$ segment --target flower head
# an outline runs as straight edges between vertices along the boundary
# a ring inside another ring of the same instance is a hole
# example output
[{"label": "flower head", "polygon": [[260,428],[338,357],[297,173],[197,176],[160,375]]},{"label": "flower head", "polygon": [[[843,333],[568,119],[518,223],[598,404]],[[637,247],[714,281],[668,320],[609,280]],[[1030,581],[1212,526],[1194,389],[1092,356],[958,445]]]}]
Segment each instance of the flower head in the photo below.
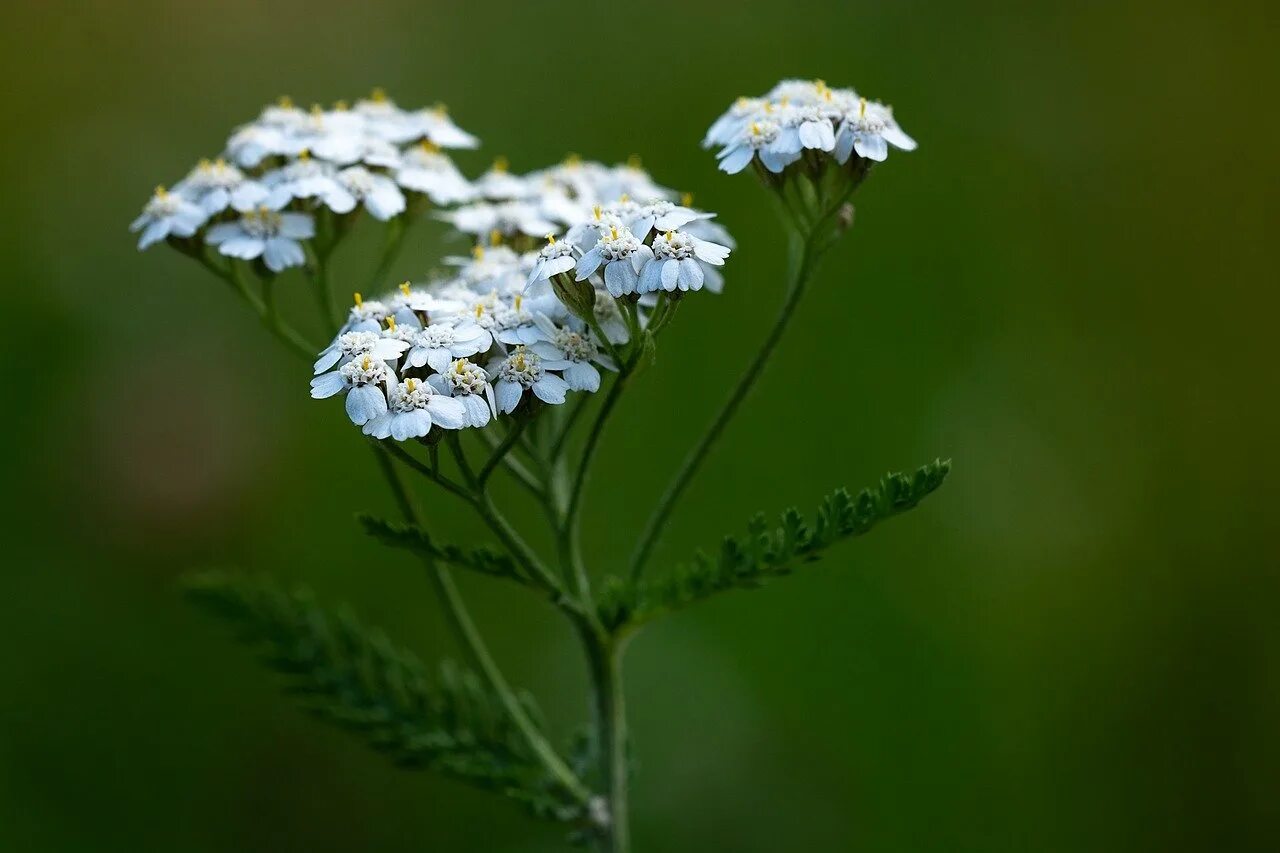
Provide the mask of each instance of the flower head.
[{"label": "flower head", "polygon": [[830,155],[839,164],[844,165],[853,153],[866,160],[879,161],[886,159],[889,145],[907,151],[914,150],[916,143],[899,128],[888,107],[861,97],[851,89],[832,89],[822,81],[784,80],[762,98],[741,98],[710,127],[704,140],[704,147],[722,146],[717,156],[721,169],[729,173],[741,171],[755,159],[769,172],[780,173],[808,150]]},{"label": "flower head", "polygon": [[642,294],[660,290],[671,291],[696,291],[702,288],[705,279],[704,266],[722,266],[730,251],[727,247],[699,239],[683,232],[670,231],[655,238],[652,246],[653,258],[646,263],[641,273],[637,290]]},{"label": "flower head", "polygon": [[238,220],[213,226],[206,235],[207,242],[218,247],[220,253],[228,257],[250,260],[261,257],[267,268],[276,274],[288,268],[302,265],[305,261],[305,253],[299,241],[312,238],[314,234],[314,221],[310,215],[301,213],[281,213],[264,206],[245,212]]},{"label": "flower head", "polygon": [[494,371],[497,377],[495,386],[496,402],[499,413],[508,413],[514,410],[527,390],[543,402],[554,405],[563,403],[569,387],[565,380],[554,374],[543,364],[541,357],[522,346],[517,346],[510,355],[498,362]]},{"label": "flower head", "polygon": [[402,382],[393,382],[388,388],[384,410],[366,421],[363,426],[363,433],[381,439],[392,438],[399,441],[426,436],[435,425],[443,429],[459,429],[467,425],[467,412],[465,406],[459,401],[438,393],[428,382],[411,376]]},{"label": "flower head", "polygon": [[176,237],[189,237],[195,234],[208,218],[208,212],[200,206],[178,193],[170,193],[163,187],[157,187],[155,193],[147,203],[142,214],[129,226],[132,232],[142,231],[138,244],[139,251],[172,235]]}]

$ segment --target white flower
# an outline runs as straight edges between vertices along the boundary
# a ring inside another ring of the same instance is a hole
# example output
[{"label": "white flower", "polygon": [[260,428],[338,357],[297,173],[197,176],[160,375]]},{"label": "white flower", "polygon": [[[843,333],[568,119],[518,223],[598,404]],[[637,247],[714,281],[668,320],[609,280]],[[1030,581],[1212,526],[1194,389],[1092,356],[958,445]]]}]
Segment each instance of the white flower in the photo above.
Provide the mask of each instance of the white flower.
[{"label": "white flower", "polygon": [[286,135],[279,129],[250,123],[238,129],[230,138],[227,145],[227,156],[242,168],[256,168],[268,157],[284,152]]},{"label": "white flower", "polygon": [[434,425],[447,429],[460,429],[468,424],[467,408],[459,401],[438,393],[425,381],[412,377],[389,386],[383,411],[368,420],[363,427],[363,433],[383,440],[390,437],[398,441],[426,436]]},{"label": "white flower", "polygon": [[521,294],[515,294],[509,301],[497,300],[487,317],[478,311],[476,318],[477,325],[490,328],[495,339],[500,343],[513,346],[534,343],[542,337],[534,322],[538,312],[558,317],[565,310],[558,299],[552,294],[526,298]]},{"label": "white flower", "polygon": [[314,364],[314,374],[319,374],[330,370],[336,365],[367,355],[381,362],[394,362],[410,347],[410,343],[370,331],[355,331],[340,334],[326,349],[322,351]]},{"label": "white flower", "polygon": [[356,197],[337,179],[337,171],[333,165],[313,158],[304,150],[299,158],[279,169],[264,176],[263,182],[271,192],[268,206],[281,207],[291,199],[305,199],[316,198],[336,213],[348,213],[356,206]]},{"label": "white flower", "polygon": [[790,114],[788,121],[796,126],[799,139],[804,148],[827,152],[831,152],[835,145],[835,131],[832,118],[838,118],[840,114],[839,110],[826,109],[820,105],[799,107]]},{"label": "white flower", "polygon": [[438,105],[432,109],[422,110],[414,113],[411,118],[417,131],[426,137],[431,143],[442,148],[458,148],[469,149],[478,147],[479,141],[476,137],[462,130],[452,121],[443,105]]},{"label": "white flower", "polygon": [[386,364],[368,353],[344,364],[337,370],[320,375],[311,380],[311,398],[324,399],[346,391],[346,412],[354,424],[361,425],[387,411],[387,399],[379,385],[384,384],[389,387],[394,380]]},{"label": "white flower", "polygon": [[569,386],[564,379],[547,371],[538,355],[529,351],[523,346],[517,346],[513,352],[496,364],[496,369],[491,367],[490,372],[496,374],[495,392],[498,411],[502,413],[510,413],[517,407],[525,390],[530,390],[539,399],[548,404],[563,404]]},{"label": "white flower", "polygon": [[261,257],[269,270],[278,273],[293,266],[301,266],[305,261],[305,252],[298,241],[314,237],[314,221],[310,215],[299,213],[280,213],[263,206],[243,214],[237,221],[218,224],[209,229],[205,239],[209,244],[217,246],[222,255],[247,260]]},{"label": "white flower", "polygon": [[663,232],[681,228],[696,220],[711,218],[713,214],[701,212],[663,200],[657,200],[639,207],[627,222],[628,229],[640,240],[644,240],[653,229]]},{"label": "white flower", "polygon": [[621,231],[626,228],[626,221],[637,213],[639,206],[629,202],[616,202],[606,207],[598,204],[594,205],[590,217],[573,225],[566,234],[565,240],[579,246],[593,245],[602,235],[608,234],[611,227]]},{"label": "white flower", "polygon": [[471,255],[466,257],[456,256],[445,257],[443,261],[446,265],[459,267],[458,278],[461,285],[477,292],[494,291],[502,293],[523,288],[525,275],[522,271],[522,257],[508,247],[499,245],[487,247],[478,244],[472,248]]},{"label": "white flower", "polygon": [[450,395],[463,404],[466,410],[467,425],[478,428],[484,427],[496,413],[496,403],[493,389],[486,371],[464,358],[460,358],[450,364],[446,371],[429,376],[427,381],[441,394]]},{"label": "white flower", "polygon": [[337,181],[348,193],[361,202],[374,218],[384,222],[404,211],[407,205],[404,196],[394,181],[387,176],[371,172],[363,166],[353,166],[343,170],[337,174]]},{"label": "white flower", "polygon": [[475,191],[449,158],[440,152],[437,146],[429,142],[424,142],[403,151],[394,179],[406,189],[424,193],[436,204],[450,204],[468,201],[475,197]]},{"label": "white flower", "polygon": [[770,172],[779,173],[789,164],[799,158],[801,145],[796,128],[786,129],[773,120],[763,119],[751,122],[743,132],[716,156],[720,161],[719,168],[729,174],[735,174],[747,166],[754,157],[758,157],[760,161]]},{"label": "white flower", "polygon": [[640,276],[638,292],[643,293],[655,292],[659,290],[674,291],[678,289],[684,291],[702,289],[705,277],[702,264],[722,266],[730,250],[722,245],[701,240],[682,232],[669,232],[655,237],[652,246],[654,257],[645,264]]},{"label": "white flower", "polygon": [[412,346],[407,357],[407,364],[414,367],[430,366],[436,372],[445,372],[451,361],[487,351],[493,343],[492,334],[473,322],[464,321],[455,326],[450,323],[435,323],[417,331],[410,339]]},{"label": "white flower", "polygon": [[171,193],[158,186],[153,196],[147,203],[142,214],[129,226],[132,232],[142,231],[137,248],[141,250],[172,235],[178,237],[191,237],[209,217],[205,210],[177,193]]},{"label": "white flower", "polygon": [[220,158],[214,161],[203,160],[181,181],[173,187],[173,192],[182,196],[200,207],[211,217],[231,207],[243,211],[256,206],[266,199],[267,191],[261,184],[247,178],[241,170]]},{"label": "white flower", "polygon": [[340,165],[350,164],[359,161],[365,153],[367,136],[366,123],[363,117],[342,107],[327,112],[315,105],[308,117],[293,133],[291,143],[298,151],[308,151],[316,157]]},{"label": "white flower", "polygon": [[526,179],[509,173],[506,159],[500,158],[493,163],[490,169],[478,178],[473,185],[475,190],[480,197],[494,201],[527,199],[535,195]]},{"label": "white flower", "polygon": [[759,117],[763,110],[765,99],[741,97],[730,108],[712,124],[703,140],[703,146],[707,148],[728,143],[738,138],[748,125]]},{"label": "white flower", "polygon": [[549,280],[557,274],[564,273],[574,268],[576,264],[573,245],[566,241],[557,242],[553,234],[547,234],[548,244],[540,250],[526,280],[526,291],[536,283]]},{"label": "white flower", "polygon": [[383,302],[376,300],[364,300],[360,293],[354,293],[354,306],[350,309],[347,321],[343,327],[343,331],[368,331],[379,332],[383,321],[392,313]]},{"label": "white flower", "polygon": [[525,202],[504,202],[499,204],[477,203],[439,214],[438,218],[448,222],[461,232],[476,235],[487,235],[495,231],[504,236],[523,234],[529,236],[541,236],[558,230],[556,225],[541,214],[536,206]]},{"label": "white flower", "polygon": [[841,125],[833,153],[837,161],[842,164],[848,160],[851,150],[867,160],[884,161],[888,155],[888,144],[907,152],[915,150],[918,144],[901,130],[894,119],[890,108],[878,103],[871,103],[861,98],[855,110],[850,110]]},{"label": "white flower", "polygon": [[609,293],[614,297],[637,292],[640,272],[646,263],[653,259],[654,252],[625,227],[620,230],[615,226],[610,226],[608,233],[604,234],[593,248],[586,252],[577,265],[576,274],[578,280],[584,280],[595,273],[604,264],[604,281]]},{"label": "white flower", "polygon": [[444,298],[434,293],[414,288],[406,281],[399,286],[398,291],[391,295],[385,302],[398,323],[421,328],[422,324],[419,313],[426,315],[429,323],[431,315],[436,314],[444,315],[457,313],[465,308],[465,302]]},{"label": "white flower", "polygon": [[880,161],[886,159],[889,144],[906,151],[914,150],[917,144],[898,127],[889,108],[862,98],[852,89],[831,89],[823,81],[783,80],[764,98],[741,98],[710,127],[704,140],[704,146],[723,145],[718,157],[721,169],[730,173],[741,172],[756,156],[767,170],[777,173],[796,160],[804,149],[830,153],[841,165],[848,161],[853,152],[868,160]]},{"label": "white flower", "polygon": [[529,348],[542,358],[542,366],[546,369],[562,371],[563,379],[571,390],[595,392],[599,390],[601,378],[599,372],[591,362],[596,362],[611,370],[617,369],[612,360],[600,353],[599,348],[586,333],[555,326],[545,314],[539,314],[534,322],[547,338],[534,344]]}]

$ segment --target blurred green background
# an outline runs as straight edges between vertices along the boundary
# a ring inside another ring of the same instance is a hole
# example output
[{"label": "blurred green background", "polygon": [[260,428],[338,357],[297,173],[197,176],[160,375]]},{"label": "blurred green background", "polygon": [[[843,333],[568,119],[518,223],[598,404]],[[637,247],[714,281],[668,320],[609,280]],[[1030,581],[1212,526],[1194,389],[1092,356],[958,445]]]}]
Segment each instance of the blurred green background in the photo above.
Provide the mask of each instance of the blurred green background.
[{"label": "blurred green background", "polygon": [[[729,596],[650,629],[631,648],[628,687],[641,770],[634,789],[638,851],[1036,851],[1276,850],[1280,844],[1277,475],[1275,5],[1128,2],[1069,4],[794,2],[785,4],[375,3],[18,2],[7,5],[0,54],[7,86],[0,260],[12,322],[4,436],[6,579],[0,666],[0,849],[30,851],[558,851],[560,831],[528,821],[516,808],[447,781],[395,771],[354,742],[298,715],[226,631],[183,603],[173,581],[189,567],[234,566],[308,581],[327,601],[345,601],[429,658],[457,653],[415,564],[373,547],[351,521],[356,509],[392,510],[359,438],[336,407],[307,400],[306,374],[213,279],[171,251],[136,252],[126,227],[156,183],[170,183],[280,93],[305,103],[356,97],[379,84],[408,107],[443,101],[485,147],[458,160],[474,176],[498,153],[526,171],[573,152],[611,162],[637,151],[660,182],[695,193],[740,239],[724,297],[689,299],[653,370],[624,403],[592,486],[587,550],[599,565],[614,557],[765,331],[781,295],[785,245],[753,180],[722,176],[697,141],[735,95],[761,93],[782,76],[820,77],[889,101],[921,149],[892,156],[859,193],[856,230],[827,261],[777,359],[678,512],[658,556],[674,560],[769,511],[941,456],[956,460],[950,483],[920,509],[769,591]],[[571,635],[544,605],[497,585],[465,577],[465,589],[513,680],[533,688],[561,732],[586,714],[581,658]],[[398,272],[420,276],[442,252],[441,227],[422,225]],[[438,497],[429,514],[461,538],[479,528]]]}]

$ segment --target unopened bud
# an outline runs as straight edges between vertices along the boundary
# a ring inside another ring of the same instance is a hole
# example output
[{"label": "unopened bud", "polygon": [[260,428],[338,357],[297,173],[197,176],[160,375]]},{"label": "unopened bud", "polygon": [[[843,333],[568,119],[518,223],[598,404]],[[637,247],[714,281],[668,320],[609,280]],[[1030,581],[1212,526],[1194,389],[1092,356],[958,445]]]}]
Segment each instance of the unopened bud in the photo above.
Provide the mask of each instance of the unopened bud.
[{"label": "unopened bud", "polygon": [[559,273],[551,277],[551,282],[554,293],[570,312],[579,318],[589,322],[593,321],[596,292],[589,280],[576,281],[574,277],[571,273]]},{"label": "unopened bud", "polygon": [[855,213],[854,205],[850,202],[845,202],[840,208],[837,215],[838,230],[842,233],[850,228],[853,224]]}]

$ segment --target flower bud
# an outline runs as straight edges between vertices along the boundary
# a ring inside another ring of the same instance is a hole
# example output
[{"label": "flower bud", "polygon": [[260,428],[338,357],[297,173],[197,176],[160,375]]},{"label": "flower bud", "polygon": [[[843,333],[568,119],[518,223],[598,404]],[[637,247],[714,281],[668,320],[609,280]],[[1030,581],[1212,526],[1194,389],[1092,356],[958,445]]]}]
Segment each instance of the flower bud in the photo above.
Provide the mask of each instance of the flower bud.
[{"label": "flower bud", "polygon": [[590,322],[594,319],[595,290],[589,280],[576,281],[572,273],[559,273],[551,277],[552,289],[559,300],[572,314],[585,321]]}]

